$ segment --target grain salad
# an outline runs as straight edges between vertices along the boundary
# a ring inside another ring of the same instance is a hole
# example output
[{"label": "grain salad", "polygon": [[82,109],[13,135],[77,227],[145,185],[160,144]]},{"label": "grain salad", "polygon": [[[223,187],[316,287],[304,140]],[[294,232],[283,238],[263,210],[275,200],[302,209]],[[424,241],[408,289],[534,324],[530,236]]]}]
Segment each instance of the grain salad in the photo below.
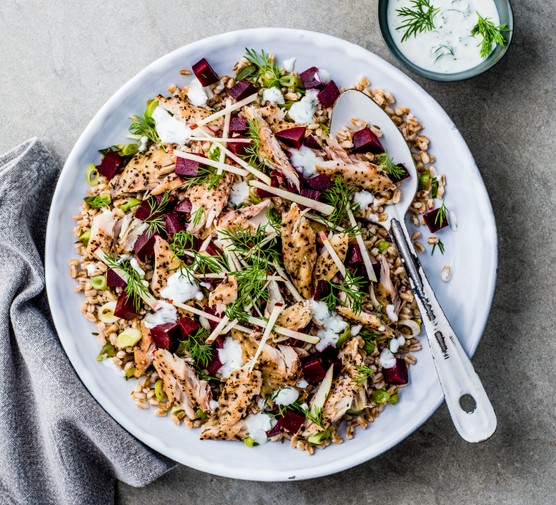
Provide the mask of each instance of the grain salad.
[{"label": "grain salad", "polygon": [[[200,439],[239,440],[250,446],[288,440],[291,446],[308,452],[352,438],[357,426],[365,428],[386,408],[393,408],[409,379],[408,368],[417,361],[412,354],[420,349],[421,318],[402,263],[380,222],[387,219],[388,206],[398,202],[407,170],[383,151],[380,128],[355,118],[334,136],[329,133],[331,106],[342,91],[325,69],[313,67],[297,73],[294,58],[280,63],[263,51],[247,50],[229,76],[219,77],[204,58],[191,67],[195,78],[183,88],[173,84],[166,93],[150,99],[144,112],[131,118],[129,144],[107,146],[85,172],[90,187],[75,221],[77,259],[70,260],[70,273],[83,296],[82,313],[95,327],[100,349],[97,360],[135,384],[131,396],[138,406],[186,427],[199,429]],[[437,175],[422,124],[387,91],[373,89],[363,76],[353,87],[374,99],[388,113],[410,146],[419,177],[419,189],[409,211],[415,227],[427,224],[433,233],[449,225],[446,205],[434,206],[445,192],[445,177]],[[417,251],[426,251],[419,230],[411,237]],[[434,234],[425,243],[443,253],[443,244]],[[447,281],[452,272],[442,270]],[[189,69],[176,70],[189,76]]]}]

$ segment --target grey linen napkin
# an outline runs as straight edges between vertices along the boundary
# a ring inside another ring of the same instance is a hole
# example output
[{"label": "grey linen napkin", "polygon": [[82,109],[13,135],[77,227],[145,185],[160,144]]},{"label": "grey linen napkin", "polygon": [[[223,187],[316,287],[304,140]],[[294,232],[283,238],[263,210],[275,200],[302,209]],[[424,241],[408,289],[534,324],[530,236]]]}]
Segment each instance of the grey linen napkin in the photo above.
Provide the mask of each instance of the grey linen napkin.
[{"label": "grey linen napkin", "polygon": [[0,504],[108,504],[114,501],[115,478],[133,486],[141,486],[153,481],[173,466],[171,461],[151,451],[129,434],[99,406],[80,381],[63,350],[53,327],[45,292],[43,259],[47,216],[58,173],[58,162],[37,139],[31,139],[0,158],[0,477]]}]

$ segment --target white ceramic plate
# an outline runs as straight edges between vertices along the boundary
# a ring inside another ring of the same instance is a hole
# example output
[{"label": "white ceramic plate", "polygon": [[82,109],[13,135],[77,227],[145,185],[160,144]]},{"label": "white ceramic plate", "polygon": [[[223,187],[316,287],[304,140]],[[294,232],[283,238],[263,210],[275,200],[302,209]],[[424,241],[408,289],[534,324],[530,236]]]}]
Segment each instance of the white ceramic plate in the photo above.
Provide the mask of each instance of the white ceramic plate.
[{"label": "white ceramic plate", "polygon": [[[254,29],[219,35],[187,45],[163,57],[147,67],[118,91],[97,113],[75,145],[62,172],[50,211],[46,248],[46,277],[48,296],[54,320],[62,343],[72,363],[83,382],[97,400],[123,427],[152,448],[181,463],[206,472],[241,479],[274,481],[317,477],[343,470],[375,457],[401,441],[422,424],[441,403],[442,395],[427,345],[423,336],[424,349],[417,354],[418,364],[410,369],[410,384],[401,392],[398,406],[389,407],[367,431],[359,430],[354,439],[309,456],[284,444],[270,444],[250,449],[240,442],[199,441],[197,431],[175,426],[167,419],[155,417],[152,412],[137,408],[129,395],[133,386],[95,360],[100,347],[91,332],[95,329],[80,313],[81,295],[73,291],[75,284],[68,274],[68,259],[75,258],[72,214],[76,213],[87,190],[84,173],[85,165],[99,160],[98,149],[125,141],[130,115],[144,111],[147,99],[165,90],[172,83],[183,84],[190,79],[179,75],[179,69],[188,67],[205,56],[219,74],[230,73],[234,62],[242,56],[245,47],[264,49],[282,59],[297,56],[296,70],[301,70],[313,65],[327,69],[339,85],[350,85],[361,75],[369,76],[373,86],[393,92],[400,105],[408,106],[426,127],[438,171],[447,175],[447,206],[458,215],[459,228],[457,232],[443,231],[442,238],[446,245],[446,255],[424,256],[422,260],[445,311],[468,352],[473,353],[479,341],[486,322],[494,289],[497,260],[497,242],[494,218],[488,196],[474,161],[463,139],[448,116],[430,96],[407,76],[377,56],[358,46],[330,36],[306,31],[281,29]],[[450,283],[441,282],[439,274],[442,264],[451,264],[454,274]]]}]

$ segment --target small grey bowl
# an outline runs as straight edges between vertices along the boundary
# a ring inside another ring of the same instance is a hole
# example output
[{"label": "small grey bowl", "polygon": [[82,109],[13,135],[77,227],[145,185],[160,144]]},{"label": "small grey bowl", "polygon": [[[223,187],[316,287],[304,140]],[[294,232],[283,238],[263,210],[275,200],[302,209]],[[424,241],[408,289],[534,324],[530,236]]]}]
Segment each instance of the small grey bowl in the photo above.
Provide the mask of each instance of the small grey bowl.
[{"label": "small grey bowl", "polygon": [[389,0],[379,0],[378,9],[379,24],[384,41],[394,56],[406,67],[414,73],[420,76],[437,81],[449,82],[465,80],[479,75],[485,72],[497,64],[505,55],[511,43],[514,26],[513,14],[510,2],[509,0],[494,0],[500,17],[500,24],[508,25],[509,31],[506,35],[507,42],[504,47],[496,46],[490,55],[478,65],[470,69],[461,72],[453,73],[440,73],[424,69],[416,65],[401,53],[391,35],[389,26],[387,13]]}]

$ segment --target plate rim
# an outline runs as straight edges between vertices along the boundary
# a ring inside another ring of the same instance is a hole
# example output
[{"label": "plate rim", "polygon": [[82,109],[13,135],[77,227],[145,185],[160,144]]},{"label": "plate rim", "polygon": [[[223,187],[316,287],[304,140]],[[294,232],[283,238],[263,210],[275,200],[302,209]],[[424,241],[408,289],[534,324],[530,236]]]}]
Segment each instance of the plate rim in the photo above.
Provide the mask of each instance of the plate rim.
[{"label": "plate rim", "polygon": [[89,141],[90,134],[109,112],[136,83],[141,81],[158,66],[184,50],[216,43],[224,44],[227,39],[244,36],[260,38],[263,34],[267,37],[301,37],[313,44],[325,42],[340,47],[353,58],[356,53],[361,55],[359,59],[374,60],[396,76],[403,87],[411,86],[413,90],[435,106],[435,113],[452,126],[452,133],[456,136],[462,150],[467,156],[469,166],[481,183],[478,191],[483,192],[482,198],[486,204],[488,212],[484,217],[484,226],[491,229],[493,239],[489,260],[492,267],[485,282],[488,288],[483,319],[478,329],[478,337],[468,348],[471,357],[482,338],[491,308],[495,291],[498,265],[498,238],[494,214],[488,192],[472,154],[463,137],[451,119],[438,102],[408,75],[378,55],[361,46],[338,37],[315,31],[287,28],[252,28],[221,33],[186,44],[160,57],[145,67],[118,89],[99,109],[79,136],[68,157],[60,174],[50,208],[47,226],[45,248],[45,269],[46,291],[54,323],[61,343],[78,377],[102,408],[128,432],[153,449],[189,467],[215,475],[245,480],[260,481],[278,481],[299,480],[325,476],[356,466],[385,452],[405,439],[431,417],[444,400],[439,394],[429,409],[416,419],[411,428],[389,443],[383,445],[373,455],[362,451],[346,456],[341,459],[316,466],[309,465],[292,476],[291,471],[279,470],[259,470],[255,475],[247,469],[230,467],[224,464],[210,465],[199,459],[183,458],[171,448],[161,443],[159,439],[136,425],[118,409],[113,407],[90,374],[80,367],[80,359],[72,345],[73,336],[67,335],[62,323],[62,309],[56,301],[55,234],[55,209],[60,208],[61,186],[80,152]]}]

